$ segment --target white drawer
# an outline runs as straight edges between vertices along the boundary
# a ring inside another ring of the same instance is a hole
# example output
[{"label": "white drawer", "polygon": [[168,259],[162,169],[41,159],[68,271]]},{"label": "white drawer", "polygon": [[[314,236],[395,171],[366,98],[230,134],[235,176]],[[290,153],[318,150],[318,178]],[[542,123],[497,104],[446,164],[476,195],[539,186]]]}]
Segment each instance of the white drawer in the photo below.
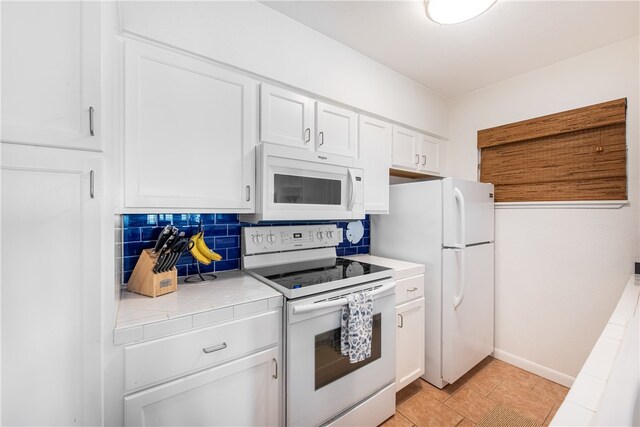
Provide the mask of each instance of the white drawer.
[{"label": "white drawer", "polygon": [[274,344],[279,341],[281,325],[281,311],[278,310],[249,317],[210,327],[143,343],[128,346],[124,348],[125,380],[125,388],[127,392],[147,386],[154,383],[179,376],[205,367],[212,366]]},{"label": "white drawer", "polygon": [[424,287],[425,285],[424,280],[425,276],[421,273],[420,275],[398,280],[396,282],[396,305],[399,305],[405,302],[413,300],[424,296]]}]

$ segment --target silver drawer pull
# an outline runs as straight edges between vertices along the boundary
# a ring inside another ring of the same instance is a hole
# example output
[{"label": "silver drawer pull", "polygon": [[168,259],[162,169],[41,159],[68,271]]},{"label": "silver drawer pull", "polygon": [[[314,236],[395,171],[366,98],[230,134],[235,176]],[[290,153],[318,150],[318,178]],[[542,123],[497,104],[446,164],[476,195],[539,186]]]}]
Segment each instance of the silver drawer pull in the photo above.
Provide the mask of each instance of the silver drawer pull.
[{"label": "silver drawer pull", "polygon": [[223,343],[218,345],[205,348],[202,349],[204,353],[208,354],[214,352],[222,350],[228,347],[226,343]]},{"label": "silver drawer pull", "polygon": [[413,287],[413,288],[406,290],[409,292],[417,291],[418,289],[417,287]]}]

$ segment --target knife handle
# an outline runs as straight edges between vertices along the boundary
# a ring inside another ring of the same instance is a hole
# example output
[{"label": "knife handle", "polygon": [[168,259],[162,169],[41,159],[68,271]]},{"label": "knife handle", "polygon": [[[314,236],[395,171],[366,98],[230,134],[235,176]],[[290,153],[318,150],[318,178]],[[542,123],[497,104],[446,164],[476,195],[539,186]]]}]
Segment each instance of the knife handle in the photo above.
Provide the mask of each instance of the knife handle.
[{"label": "knife handle", "polygon": [[156,274],[159,272],[159,269],[161,265],[164,260],[165,254],[163,253],[158,257],[154,266],[152,270],[153,273]]}]

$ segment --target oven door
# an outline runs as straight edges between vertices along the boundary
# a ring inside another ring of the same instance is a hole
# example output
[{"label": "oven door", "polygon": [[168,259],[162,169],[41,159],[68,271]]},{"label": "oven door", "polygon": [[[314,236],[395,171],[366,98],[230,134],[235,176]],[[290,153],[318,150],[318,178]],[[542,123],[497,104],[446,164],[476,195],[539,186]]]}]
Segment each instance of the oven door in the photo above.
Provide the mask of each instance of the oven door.
[{"label": "oven door", "polygon": [[315,220],[360,219],[364,218],[363,190],[363,169],[352,168],[352,160],[341,156],[313,152],[268,144],[261,146],[261,161],[262,196],[257,210],[261,213],[261,220],[296,220],[300,219]]},{"label": "oven door", "polygon": [[[395,380],[395,283],[392,279],[351,287],[347,293],[345,289],[287,302],[287,378],[287,426],[315,426],[327,422],[373,394]],[[351,365],[347,356],[342,356],[340,350],[340,325],[342,304],[336,300],[345,294],[369,289],[374,295],[374,319],[371,358]]]}]

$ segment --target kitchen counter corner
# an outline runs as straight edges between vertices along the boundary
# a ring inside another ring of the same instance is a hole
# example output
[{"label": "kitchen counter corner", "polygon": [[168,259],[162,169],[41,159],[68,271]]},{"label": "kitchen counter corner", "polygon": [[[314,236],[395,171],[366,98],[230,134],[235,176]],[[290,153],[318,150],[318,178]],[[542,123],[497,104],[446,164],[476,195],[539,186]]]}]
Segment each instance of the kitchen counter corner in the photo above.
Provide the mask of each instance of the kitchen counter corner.
[{"label": "kitchen counter corner", "polygon": [[347,256],[346,258],[360,261],[393,269],[395,272],[394,278],[398,280],[422,274],[425,272],[425,266],[421,264],[398,260],[372,255],[356,255],[352,256]]}]

